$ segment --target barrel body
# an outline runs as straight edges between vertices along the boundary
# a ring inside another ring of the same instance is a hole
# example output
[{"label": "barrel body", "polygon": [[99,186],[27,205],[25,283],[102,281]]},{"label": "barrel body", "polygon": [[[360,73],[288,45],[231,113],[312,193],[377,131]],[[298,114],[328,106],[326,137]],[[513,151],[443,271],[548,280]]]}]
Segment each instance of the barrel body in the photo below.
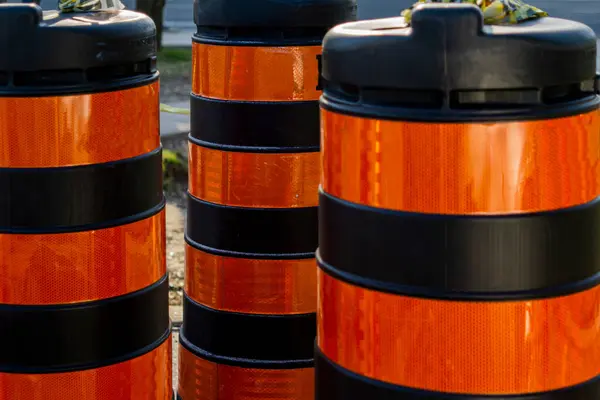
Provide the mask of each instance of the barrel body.
[{"label": "barrel body", "polygon": [[316,329],[316,266],[314,255],[317,245],[317,213],[319,174],[319,59],[322,38],[329,27],[355,18],[356,6],[353,1],[287,2],[264,0],[253,2],[230,0],[217,4],[211,1],[197,0],[195,4],[195,20],[198,30],[193,39],[193,80],[191,100],[191,131],[189,139],[189,190],[186,237],[186,278],[184,298],[184,321],[180,334],[178,395],[184,400],[212,400],[257,399],[308,400],[314,396],[313,352]]},{"label": "barrel body", "polygon": [[[0,39],[0,327],[0,400],[107,400],[172,400],[170,325],[168,311],[168,287],[165,259],[165,226],[161,150],[158,119],[158,74],[155,69],[155,29],[151,19],[133,12],[98,12],[72,17],[43,12],[36,5],[0,4],[0,25],[5,33]],[[28,52],[17,51],[12,44],[20,41]]]},{"label": "barrel body", "polygon": [[[597,245],[600,222],[600,110],[595,88],[595,38],[591,30],[582,24],[548,18],[513,26],[483,28],[481,12],[472,6],[428,7],[417,10],[411,30],[402,26],[402,18],[346,24],[332,30],[325,39],[323,56],[324,94],[322,98],[322,189],[320,196],[318,271],[318,333],[316,353],[316,396],[317,400],[510,399],[590,399],[600,397],[600,355],[598,313],[600,302],[600,252]],[[572,68],[566,69],[562,56],[572,61]],[[369,63],[359,61],[367,54],[374,54]]]}]

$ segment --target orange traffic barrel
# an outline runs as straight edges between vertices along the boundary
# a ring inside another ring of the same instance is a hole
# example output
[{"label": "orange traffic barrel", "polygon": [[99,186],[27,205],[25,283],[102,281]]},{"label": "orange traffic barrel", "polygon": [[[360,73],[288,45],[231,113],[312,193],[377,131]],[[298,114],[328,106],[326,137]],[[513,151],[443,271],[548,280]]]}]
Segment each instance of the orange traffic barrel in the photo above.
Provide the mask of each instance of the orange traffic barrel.
[{"label": "orange traffic barrel", "polygon": [[191,132],[189,138],[189,192],[186,235],[186,276],[183,326],[180,333],[178,396],[184,400],[311,400],[314,396],[313,354],[316,331],[316,264],[319,169],[319,59],[322,39],[328,29],[339,23],[355,19],[356,0],[290,1],[268,0],[196,0],[194,4],[197,32],[193,37],[193,78],[191,101]]},{"label": "orange traffic barrel", "polygon": [[514,25],[484,26],[482,12],[473,5],[434,5],[417,8],[409,28],[401,17],[344,24],[331,30],[324,40],[322,66],[322,190],[320,194],[318,272],[318,328],[316,357],[316,400],[518,399],[523,400],[587,400],[600,398],[600,102],[595,90],[596,38],[591,29],[579,23],[547,17]]},{"label": "orange traffic barrel", "polygon": [[171,350],[167,279],[165,263],[165,222],[158,112],[159,77],[155,67],[155,26],[148,17],[130,11],[105,11],[71,14],[44,12],[34,4],[0,4],[0,400],[171,400]]}]

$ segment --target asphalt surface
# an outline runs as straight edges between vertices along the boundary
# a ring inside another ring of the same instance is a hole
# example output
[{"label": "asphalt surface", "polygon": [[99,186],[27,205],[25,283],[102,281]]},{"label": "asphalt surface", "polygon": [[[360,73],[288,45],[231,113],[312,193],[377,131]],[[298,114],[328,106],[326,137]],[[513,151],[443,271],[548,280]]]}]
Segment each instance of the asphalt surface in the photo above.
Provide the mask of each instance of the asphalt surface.
[{"label": "asphalt surface", "polygon": [[[537,6],[549,12],[552,16],[576,20],[588,24],[600,35],[600,0],[529,0],[529,3]],[[415,0],[358,0],[359,8],[359,19],[365,19],[387,17],[398,15],[405,8],[412,4]],[[165,26],[175,29],[181,29],[193,27],[192,13],[193,5],[193,0],[167,0],[167,5],[165,11]],[[56,7],[56,0],[42,0],[42,7],[46,9],[52,9]],[[120,0],[129,8],[134,8],[136,0]]]}]

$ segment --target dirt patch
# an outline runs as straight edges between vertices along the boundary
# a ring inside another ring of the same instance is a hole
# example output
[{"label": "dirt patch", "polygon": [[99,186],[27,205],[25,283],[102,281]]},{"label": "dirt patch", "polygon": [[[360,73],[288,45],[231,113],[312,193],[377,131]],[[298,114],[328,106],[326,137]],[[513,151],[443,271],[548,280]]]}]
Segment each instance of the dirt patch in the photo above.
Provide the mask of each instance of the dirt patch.
[{"label": "dirt patch", "polygon": [[169,298],[169,304],[172,306],[178,306],[182,304],[185,270],[185,246],[184,231],[186,214],[185,203],[187,188],[187,138],[173,140],[167,140],[163,141],[164,150],[176,155],[179,159],[179,163],[183,164],[186,168],[184,172],[180,171],[174,172],[169,170],[165,170],[165,185],[164,189],[167,200],[166,213],[166,247],[167,269],[169,276],[169,283],[170,287]]}]

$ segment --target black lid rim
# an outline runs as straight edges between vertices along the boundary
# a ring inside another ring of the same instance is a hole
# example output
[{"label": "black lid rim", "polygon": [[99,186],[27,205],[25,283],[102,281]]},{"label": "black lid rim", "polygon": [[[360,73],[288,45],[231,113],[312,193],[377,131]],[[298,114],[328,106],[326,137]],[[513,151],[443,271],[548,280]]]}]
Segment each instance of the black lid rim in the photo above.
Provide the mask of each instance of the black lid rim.
[{"label": "black lid rim", "polygon": [[280,40],[268,39],[217,39],[213,37],[208,37],[198,33],[194,33],[192,37],[192,42],[194,43],[212,45],[246,47],[282,47],[313,46],[321,46],[324,34],[320,36],[308,36],[305,38],[300,37]]},{"label": "black lid rim", "polygon": [[325,93],[321,96],[320,103],[322,109],[336,113],[345,115],[372,119],[413,122],[451,123],[480,122],[499,122],[532,121],[561,118],[579,115],[600,109],[600,95],[591,95],[587,98],[565,103],[536,107],[528,107],[508,109],[457,110],[444,108],[439,109],[388,107],[378,106],[360,103],[348,103],[332,97]]},{"label": "black lid rim", "polygon": [[432,288],[403,285],[367,278],[335,268],[321,259],[317,250],[317,265],[322,272],[339,281],[370,291],[415,298],[446,301],[475,302],[493,302],[497,303],[530,300],[550,299],[576,294],[600,286],[600,273],[594,275],[580,281],[558,286],[541,288],[529,290],[496,292],[443,291]]},{"label": "black lid rim", "polygon": [[33,87],[8,87],[4,88],[0,86],[0,97],[40,97],[63,96],[93,94],[98,93],[111,92],[132,89],[149,85],[155,82],[159,81],[160,73],[157,71],[151,75],[139,76],[125,79],[87,84],[67,86],[63,86]]},{"label": "black lid rim", "polygon": [[357,5],[356,0],[256,0],[252,1],[242,0],[194,0],[194,21],[197,26],[216,27],[236,27],[255,28],[292,27],[296,28],[301,27],[307,28],[314,27],[330,28],[341,23],[357,19]]}]

